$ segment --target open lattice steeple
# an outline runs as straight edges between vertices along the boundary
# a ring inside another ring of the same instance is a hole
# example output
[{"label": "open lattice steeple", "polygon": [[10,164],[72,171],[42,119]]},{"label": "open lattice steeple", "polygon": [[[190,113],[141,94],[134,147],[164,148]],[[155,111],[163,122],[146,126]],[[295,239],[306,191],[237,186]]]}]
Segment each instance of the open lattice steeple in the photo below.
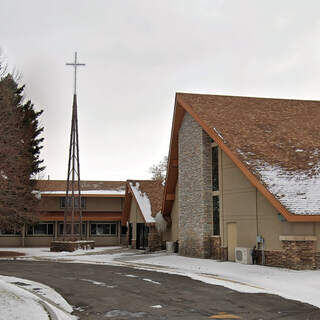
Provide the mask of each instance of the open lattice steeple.
[{"label": "open lattice steeple", "polygon": [[72,112],[71,129],[69,150],[69,154],[67,178],[65,208],[63,231],[64,237],[70,236],[72,238],[83,238],[82,229],[82,212],[81,189],[80,169],[79,148],[78,118],[77,93],[77,67],[86,65],[77,62],[77,54],[75,51],[75,58],[73,63],[68,63],[65,65],[70,65],[74,67],[74,90]]}]

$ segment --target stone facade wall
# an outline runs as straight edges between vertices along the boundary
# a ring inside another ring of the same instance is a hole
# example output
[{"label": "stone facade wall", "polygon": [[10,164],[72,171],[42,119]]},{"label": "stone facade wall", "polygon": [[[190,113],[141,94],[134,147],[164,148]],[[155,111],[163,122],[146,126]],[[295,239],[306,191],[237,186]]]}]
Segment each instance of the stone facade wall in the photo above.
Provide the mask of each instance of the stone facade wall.
[{"label": "stone facade wall", "polygon": [[[264,253],[265,260],[264,265],[268,266],[277,267],[284,267],[283,256],[283,251],[279,250],[265,250]],[[262,252],[261,250],[257,250],[257,264],[263,265],[262,264],[263,261],[262,256]]]},{"label": "stone facade wall", "polygon": [[210,240],[212,233],[212,214],[213,210],[212,203],[212,156],[211,139],[202,129],[188,113],[186,113],[181,125],[179,133],[179,169],[178,188],[179,192],[178,196],[179,212],[179,254],[186,256],[209,258],[211,255],[211,249]]},{"label": "stone facade wall", "polygon": [[300,270],[317,269],[316,256],[316,241],[288,241],[282,240],[283,252],[283,256],[282,260],[283,260],[284,267],[292,269]]},{"label": "stone facade wall", "polygon": [[157,231],[155,227],[149,227],[148,240],[148,247],[150,251],[154,251],[161,250],[162,245],[161,240],[160,234]]},{"label": "stone facade wall", "polygon": [[315,256],[316,258],[316,269],[320,269],[320,252],[316,252]]},{"label": "stone facade wall", "polygon": [[[290,269],[299,270],[320,269],[320,252],[316,252],[316,241],[312,240],[301,241],[301,240],[296,241],[292,240],[282,240],[282,246],[283,250],[268,250],[264,251],[265,259],[264,265],[268,266],[277,267],[282,267]],[[262,265],[262,251],[258,249],[258,256],[257,263]]]},{"label": "stone facade wall", "polygon": [[211,258],[217,260],[223,261],[227,261],[228,259],[228,249],[227,247],[223,247],[221,246],[222,242],[221,236],[211,236]]}]

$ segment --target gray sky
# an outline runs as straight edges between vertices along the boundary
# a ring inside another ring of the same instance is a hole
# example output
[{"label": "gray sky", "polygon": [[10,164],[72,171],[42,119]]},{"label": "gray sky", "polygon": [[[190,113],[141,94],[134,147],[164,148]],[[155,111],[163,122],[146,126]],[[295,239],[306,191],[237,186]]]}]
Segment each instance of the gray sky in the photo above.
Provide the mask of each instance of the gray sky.
[{"label": "gray sky", "polygon": [[42,154],[46,167],[45,173],[52,179],[66,179],[73,87],[73,71],[64,64],[73,60],[74,51],[78,51],[79,61],[87,64],[79,70],[78,87],[80,154],[82,179],[108,180],[149,178],[148,168],[162,159],[168,152],[175,93],[179,91],[201,93],[309,99],[320,99],[320,1],[269,0],[253,1],[240,0],[192,0],[85,0],[52,1],[46,0],[2,0],[0,14],[0,46],[10,65],[22,72],[28,95],[36,106],[45,109],[41,121],[45,129],[45,142]]}]

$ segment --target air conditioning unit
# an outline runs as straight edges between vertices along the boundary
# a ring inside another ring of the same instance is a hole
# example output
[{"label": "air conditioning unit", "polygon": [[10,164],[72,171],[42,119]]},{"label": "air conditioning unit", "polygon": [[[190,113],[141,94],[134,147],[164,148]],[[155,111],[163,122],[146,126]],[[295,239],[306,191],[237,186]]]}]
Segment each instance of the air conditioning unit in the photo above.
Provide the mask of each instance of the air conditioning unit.
[{"label": "air conditioning unit", "polygon": [[235,260],[237,263],[248,264],[252,264],[252,255],[251,257],[252,249],[250,248],[236,247],[235,250]]}]

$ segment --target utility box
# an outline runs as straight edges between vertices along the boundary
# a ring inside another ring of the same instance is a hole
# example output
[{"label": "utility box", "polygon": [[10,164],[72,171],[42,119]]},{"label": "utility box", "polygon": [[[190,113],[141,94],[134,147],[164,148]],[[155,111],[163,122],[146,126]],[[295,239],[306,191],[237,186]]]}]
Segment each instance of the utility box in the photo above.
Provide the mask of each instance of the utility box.
[{"label": "utility box", "polygon": [[237,263],[246,264],[252,264],[252,249],[250,248],[236,247],[235,250],[235,260]]},{"label": "utility box", "polygon": [[166,244],[166,251],[170,253],[174,253],[174,242],[170,241],[167,241]]}]

